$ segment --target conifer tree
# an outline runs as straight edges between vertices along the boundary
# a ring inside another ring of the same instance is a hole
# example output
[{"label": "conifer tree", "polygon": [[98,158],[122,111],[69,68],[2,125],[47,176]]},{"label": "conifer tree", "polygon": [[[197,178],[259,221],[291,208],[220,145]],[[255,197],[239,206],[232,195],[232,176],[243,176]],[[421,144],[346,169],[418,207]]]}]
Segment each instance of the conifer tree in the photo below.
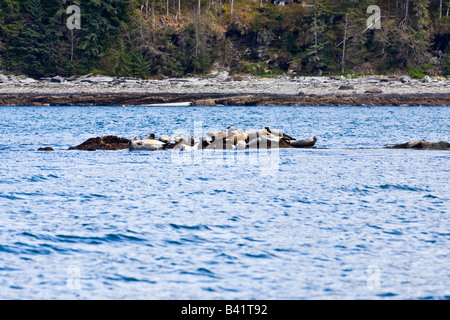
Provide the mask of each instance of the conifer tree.
[{"label": "conifer tree", "polygon": [[13,43],[12,50],[8,54],[9,58],[13,60],[18,59],[17,66],[20,71],[32,76],[38,76],[47,75],[53,72],[54,66],[48,64],[51,49],[48,45],[48,31],[47,27],[43,22],[45,15],[40,0],[30,0],[27,7],[29,21],[20,34]]}]

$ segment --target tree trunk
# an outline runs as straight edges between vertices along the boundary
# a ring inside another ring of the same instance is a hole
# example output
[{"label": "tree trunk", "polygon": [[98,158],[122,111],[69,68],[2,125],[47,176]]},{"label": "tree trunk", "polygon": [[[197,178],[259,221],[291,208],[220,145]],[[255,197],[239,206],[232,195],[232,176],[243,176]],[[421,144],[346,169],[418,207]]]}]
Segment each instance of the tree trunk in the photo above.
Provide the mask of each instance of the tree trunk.
[{"label": "tree trunk", "polygon": [[235,0],[231,0],[231,6],[230,15],[233,16],[234,1]]},{"label": "tree trunk", "polygon": [[341,65],[342,65],[342,75],[345,71],[345,63],[346,45],[347,36],[348,18],[348,14],[346,14],[345,26],[344,31],[343,49]]},{"label": "tree trunk", "polygon": [[152,12],[152,19],[151,23],[152,27],[152,41],[154,41],[155,35],[156,24],[155,13],[155,6],[153,1],[151,8]]},{"label": "tree trunk", "polygon": [[406,27],[408,25],[409,13],[409,1],[411,0],[406,0],[405,7],[405,11],[404,26]]},{"label": "tree trunk", "polygon": [[74,29],[71,29],[70,32],[71,32],[70,37],[71,35],[71,61],[73,61],[74,53],[74,40],[75,38],[74,33]]},{"label": "tree trunk", "polygon": [[200,17],[199,14],[196,18],[195,25],[194,23],[195,37],[195,55],[193,56],[197,57],[198,56],[199,48],[199,21]]},{"label": "tree trunk", "polygon": [[317,56],[318,39],[317,22],[317,11],[316,0],[314,0],[314,4],[313,2],[314,8],[314,32],[315,46],[316,54]]},{"label": "tree trunk", "polygon": [[440,6],[439,17],[440,21],[442,19],[443,5],[443,0],[440,0]]}]

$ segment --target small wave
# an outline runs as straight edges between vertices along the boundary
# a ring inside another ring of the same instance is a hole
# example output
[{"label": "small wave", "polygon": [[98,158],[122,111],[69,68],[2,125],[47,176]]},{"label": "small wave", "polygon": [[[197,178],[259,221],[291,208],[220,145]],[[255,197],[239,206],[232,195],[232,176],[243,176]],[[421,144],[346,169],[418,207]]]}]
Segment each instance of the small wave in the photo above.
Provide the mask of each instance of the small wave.
[{"label": "small wave", "polygon": [[39,182],[48,180],[48,178],[42,175],[36,175],[31,177],[25,178],[26,181],[31,182]]},{"label": "small wave", "polygon": [[102,237],[87,237],[68,235],[56,235],[57,241],[61,242],[76,243],[98,244],[106,242],[115,242],[128,241],[137,242],[135,241],[142,242],[147,240],[138,237],[130,236],[122,234],[108,234]]},{"label": "small wave", "polygon": [[427,194],[429,195],[426,195],[422,198],[425,198],[438,199],[440,198],[431,194]]},{"label": "small wave", "polygon": [[6,150],[10,150],[11,148],[11,146],[5,145],[0,145],[0,151]]},{"label": "small wave", "polygon": [[192,243],[196,243],[207,242],[209,241],[205,239],[195,235],[193,235],[189,238],[181,238],[179,239],[183,242]]},{"label": "small wave", "polygon": [[271,254],[267,253],[257,254],[252,254],[247,253],[243,254],[243,255],[250,258],[263,259],[270,259],[276,257],[276,255]]},{"label": "small wave", "polygon": [[278,252],[282,252],[291,253],[298,252],[297,250],[290,248],[286,249],[288,248],[275,248],[274,251]]},{"label": "small wave", "polygon": [[248,241],[255,242],[266,242],[263,240],[256,239],[249,237],[246,237],[242,238]]},{"label": "small wave", "polygon": [[179,229],[194,230],[211,230],[208,226],[204,225],[192,225],[194,226],[185,225],[169,224],[169,226],[175,229]]},{"label": "small wave", "polygon": [[23,254],[42,255],[48,255],[52,253],[52,247],[47,245],[48,246],[44,245],[35,246],[28,244],[20,242],[17,242],[13,244],[21,248],[17,251]]},{"label": "small wave", "polygon": [[385,292],[387,293],[382,293],[377,295],[377,296],[382,297],[392,297],[397,296],[397,294],[390,292]]},{"label": "small wave", "polygon": [[19,234],[22,236],[29,237],[36,239],[40,239],[42,238],[34,234],[28,232],[24,232]]},{"label": "small wave", "polygon": [[158,282],[145,279],[138,279],[134,277],[126,276],[118,274],[117,274],[113,277],[105,277],[106,279],[114,281],[134,282],[143,282],[151,284],[155,284]]},{"label": "small wave", "polygon": [[404,234],[400,231],[396,230],[391,230],[393,231],[383,231],[383,233],[394,235],[402,235]]},{"label": "small wave", "polygon": [[2,198],[10,200],[21,200],[22,198],[17,197],[13,195],[6,195],[0,194],[0,198]]},{"label": "small wave", "polygon": [[210,270],[206,268],[198,268],[197,270],[193,272],[187,271],[180,271],[180,274],[187,275],[191,275],[204,276],[212,278],[219,278],[215,273]]},{"label": "small wave", "polygon": [[239,258],[223,253],[219,254],[214,257],[218,259],[223,259],[233,261],[231,260],[236,260]]},{"label": "small wave", "polygon": [[0,252],[11,253],[15,253],[17,252],[8,246],[6,246],[0,245]]},{"label": "small wave", "polygon": [[380,230],[382,230],[382,227],[376,226],[377,225],[366,224],[367,227],[368,225],[368,227]]},{"label": "small wave", "polygon": [[183,245],[183,243],[175,240],[165,240],[166,243],[172,245]]},{"label": "small wave", "polygon": [[0,180],[0,184],[15,184],[19,182],[21,182],[17,179],[11,179],[9,180]]},{"label": "small wave", "polygon": [[134,236],[130,236],[122,234],[109,234],[104,237],[108,242],[113,241],[135,241],[141,242],[142,241],[146,241],[146,239],[139,238]]},{"label": "small wave", "polygon": [[380,185],[379,188],[384,189],[393,189],[409,191],[429,191],[423,189],[411,187],[406,185],[401,185],[383,184],[385,185]]}]

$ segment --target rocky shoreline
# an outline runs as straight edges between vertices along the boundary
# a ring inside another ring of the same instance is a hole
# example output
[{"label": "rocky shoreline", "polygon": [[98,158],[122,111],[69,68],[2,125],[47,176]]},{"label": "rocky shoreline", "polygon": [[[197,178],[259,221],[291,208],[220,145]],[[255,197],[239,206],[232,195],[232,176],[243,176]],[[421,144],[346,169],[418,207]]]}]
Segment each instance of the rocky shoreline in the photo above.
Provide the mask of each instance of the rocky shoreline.
[{"label": "rocky shoreline", "polygon": [[25,77],[0,75],[0,105],[7,106],[128,106],[155,105],[185,102],[197,106],[377,106],[450,106],[450,80],[440,77],[417,80],[406,77],[378,77],[374,76],[354,78],[334,77],[279,77],[271,79],[262,79],[249,76],[232,77],[225,73],[221,73],[213,77],[154,80],[146,80],[130,78],[121,78],[91,75],[75,78],[54,77],[37,80]]}]

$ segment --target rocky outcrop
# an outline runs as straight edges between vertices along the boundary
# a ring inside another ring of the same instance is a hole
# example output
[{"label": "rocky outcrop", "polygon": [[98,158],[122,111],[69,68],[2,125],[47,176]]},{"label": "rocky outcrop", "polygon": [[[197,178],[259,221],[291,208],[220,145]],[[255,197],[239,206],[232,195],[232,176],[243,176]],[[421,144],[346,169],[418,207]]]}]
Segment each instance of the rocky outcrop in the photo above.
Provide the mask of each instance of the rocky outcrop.
[{"label": "rocky outcrop", "polygon": [[191,101],[193,106],[318,106],[450,106],[450,94],[415,94],[401,95],[379,94],[343,94],[323,95],[303,94],[305,95],[259,94],[146,94],[132,94],[128,93],[110,94],[72,94],[50,95],[22,94],[0,94],[0,105],[9,106],[112,106],[143,106]]},{"label": "rocky outcrop", "polygon": [[128,149],[129,147],[130,139],[122,138],[114,136],[104,136],[102,137],[98,137],[89,139],[81,144],[77,146],[69,148],[69,150],[84,150],[88,151],[105,150],[115,150]]},{"label": "rocky outcrop", "polygon": [[419,149],[438,150],[449,150],[450,148],[450,143],[444,141],[433,143],[434,142],[429,142],[425,140],[420,140],[422,141],[413,141],[397,145],[391,146],[386,147],[386,148],[391,149]]}]

